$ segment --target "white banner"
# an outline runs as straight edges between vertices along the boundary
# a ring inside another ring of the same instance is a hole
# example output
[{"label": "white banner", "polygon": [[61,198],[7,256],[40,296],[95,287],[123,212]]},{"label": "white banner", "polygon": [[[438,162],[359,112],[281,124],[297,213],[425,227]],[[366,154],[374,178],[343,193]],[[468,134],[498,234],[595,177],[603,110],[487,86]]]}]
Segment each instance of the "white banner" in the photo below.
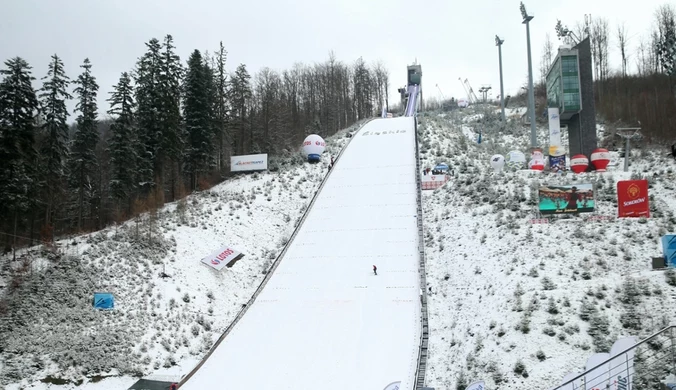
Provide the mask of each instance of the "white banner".
[{"label": "white banner", "polygon": [[256,154],[254,155],[249,155],[231,156],[231,172],[251,171],[262,170],[268,170],[268,165],[267,154]]},{"label": "white banner", "polygon": [[225,246],[214,252],[200,261],[210,266],[219,271],[228,263],[232,260],[238,257],[242,253],[235,249]]},{"label": "white banner", "polygon": [[585,390],[591,390],[606,389],[606,386],[609,381],[608,377],[610,365],[606,363],[597,368],[593,369],[595,367],[607,361],[610,357],[610,353],[597,353],[590,356],[586,362],[585,369],[587,372],[585,376],[585,384],[586,382]]},{"label": "white banner", "polygon": [[549,125],[550,137],[550,146],[561,146],[561,133],[559,112],[559,108],[548,108]]},{"label": "white banner", "polygon": [[615,390],[629,390],[633,389],[632,384],[632,380],[634,373],[634,361],[635,350],[633,349],[623,354],[619,354],[637,344],[638,338],[634,336],[629,336],[617,340],[611,348],[610,355],[613,359],[610,363],[610,389]]},{"label": "white banner", "polygon": [[401,381],[396,381],[398,382],[393,382],[387,385],[384,389],[385,390],[400,390],[401,388]]},{"label": "white banner", "polygon": [[478,381],[476,382],[475,382],[466,387],[466,390],[485,390],[485,382],[483,381]]},{"label": "white banner", "polygon": [[[583,382],[584,378],[579,378],[579,379],[566,385],[563,387],[559,387],[559,390],[570,390],[579,389],[581,385]],[[561,386],[572,380],[580,375],[579,373],[567,373],[563,378],[560,385]]]}]

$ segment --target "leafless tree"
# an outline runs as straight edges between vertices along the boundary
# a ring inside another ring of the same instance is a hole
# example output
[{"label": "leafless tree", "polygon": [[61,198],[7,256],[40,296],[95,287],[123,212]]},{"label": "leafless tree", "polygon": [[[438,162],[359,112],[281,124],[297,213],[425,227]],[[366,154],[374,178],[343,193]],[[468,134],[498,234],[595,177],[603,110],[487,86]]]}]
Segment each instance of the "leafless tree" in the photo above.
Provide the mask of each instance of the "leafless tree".
[{"label": "leafless tree", "polygon": [[627,68],[628,56],[626,52],[627,46],[628,37],[628,33],[625,22],[617,26],[617,44],[620,51],[621,57],[621,72],[623,77],[627,77]]}]

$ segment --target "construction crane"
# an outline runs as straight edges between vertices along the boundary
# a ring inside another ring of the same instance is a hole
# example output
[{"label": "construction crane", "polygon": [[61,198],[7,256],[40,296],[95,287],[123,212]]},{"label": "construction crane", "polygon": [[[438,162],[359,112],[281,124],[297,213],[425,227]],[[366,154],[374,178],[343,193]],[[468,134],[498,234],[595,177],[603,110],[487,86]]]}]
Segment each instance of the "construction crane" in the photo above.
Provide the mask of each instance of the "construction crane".
[{"label": "construction crane", "polygon": [[461,78],[459,78],[464,89],[467,94],[467,97],[470,103],[475,103],[479,102],[479,100],[473,90],[467,78],[463,82]]}]

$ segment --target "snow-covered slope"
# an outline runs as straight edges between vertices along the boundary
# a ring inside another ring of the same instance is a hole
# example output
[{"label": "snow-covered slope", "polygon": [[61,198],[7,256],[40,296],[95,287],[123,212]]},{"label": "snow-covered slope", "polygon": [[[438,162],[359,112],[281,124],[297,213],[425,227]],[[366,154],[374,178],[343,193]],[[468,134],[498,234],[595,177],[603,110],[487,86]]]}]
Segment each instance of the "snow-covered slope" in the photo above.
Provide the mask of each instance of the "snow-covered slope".
[{"label": "snow-covered slope", "polygon": [[[170,376],[177,379],[193,368],[248,300],[285,244],[327,171],[330,154],[336,155],[358,125],[328,138],[323,162],[315,165],[304,163],[300,155],[270,161],[272,172],[242,175],[117,227],[111,227],[99,232],[57,241],[57,251],[34,247],[24,253],[21,260],[2,273],[10,285],[20,289],[7,300],[9,314],[0,321],[0,334],[6,341],[4,350],[0,351],[0,386],[10,382],[28,384],[41,377],[45,383],[90,383],[106,376],[136,376],[152,374]],[[217,272],[202,264],[200,259],[226,243],[246,254],[233,267]],[[92,295],[94,291],[110,291],[116,296],[116,310],[109,312],[92,311]],[[97,383],[105,388],[105,381]]]},{"label": "snow-covered slope", "polygon": [[[411,388],[416,370],[420,323],[416,210],[415,145],[413,118],[375,119],[361,129],[337,162],[306,219],[268,283],[255,302],[202,367],[181,388],[187,390],[226,388],[239,389],[381,389],[393,382],[402,381],[402,389]],[[376,276],[371,269],[374,264],[379,268]]]},{"label": "snow-covered slope", "polygon": [[[442,115],[426,114],[420,127],[423,167],[446,161],[454,171],[454,177],[446,186],[424,195],[430,340],[427,385],[440,389],[464,389],[463,385],[476,379],[485,379],[488,388],[513,389],[546,389],[558,384],[565,373],[582,370],[586,359],[596,351],[606,351],[619,335],[644,336],[676,318],[676,286],[666,283],[664,272],[651,271],[651,257],[660,256],[659,236],[675,231],[674,162],[661,157],[662,152],[637,151],[630,173],[616,171],[614,167],[607,173],[568,174],[562,175],[515,172],[493,173],[488,163],[491,155],[514,149],[525,151],[529,140],[529,128],[510,123],[503,131],[489,124],[483,133],[483,143],[477,144],[478,129],[483,127],[471,109]],[[537,209],[537,187],[542,184],[595,183],[597,191],[597,215],[616,216],[616,181],[641,176],[650,180],[652,219],[618,219],[594,222],[578,218],[556,219],[551,224],[531,224]],[[540,129],[538,138],[546,144],[545,129]]]}]

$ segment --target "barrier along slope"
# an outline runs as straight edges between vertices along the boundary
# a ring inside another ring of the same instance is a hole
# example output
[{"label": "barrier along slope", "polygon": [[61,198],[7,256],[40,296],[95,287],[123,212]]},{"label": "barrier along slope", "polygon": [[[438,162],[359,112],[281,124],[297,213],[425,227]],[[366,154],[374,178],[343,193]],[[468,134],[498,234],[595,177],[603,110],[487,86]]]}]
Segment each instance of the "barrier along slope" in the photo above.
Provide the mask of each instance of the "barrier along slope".
[{"label": "barrier along slope", "polygon": [[[413,389],[417,372],[421,334],[420,318],[421,308],[419,268],[418,189],[416,183],[415,118],[374,119],[356,133],[324,183],[305,219],[267,283],[250,307],[197,370],[182,382],[180,389],[298,389],[311,388],[334,389],[382,389],[394,382],[400,382],[400,389]],[[377,276],[373,272],[372,265],[377,265]]]}]

